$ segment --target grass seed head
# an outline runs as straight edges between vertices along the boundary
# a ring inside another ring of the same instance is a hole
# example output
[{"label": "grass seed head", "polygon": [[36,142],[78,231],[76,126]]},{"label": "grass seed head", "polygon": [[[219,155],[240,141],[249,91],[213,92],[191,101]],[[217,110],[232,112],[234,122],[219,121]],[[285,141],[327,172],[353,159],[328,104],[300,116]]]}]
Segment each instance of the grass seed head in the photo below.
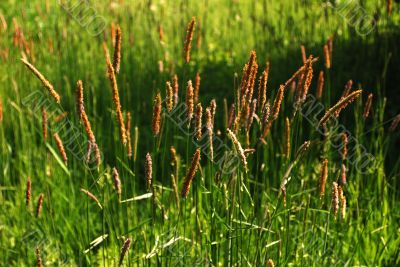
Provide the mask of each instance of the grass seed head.
[{"label": "grass seed head", "polygon": [[131,241],[132,242],[131,238],[127,238],[124,243],[121,249],[119,260],[119,264],[117,265],[121,266],[123,262],[124,258],[129,250],[131,245]]},{"label": "grass seed head", "polygon": [[48,135],[48,126],[47,128],[48,123],[47,112],[45,108],[43,106],[42,111],[42,127],[43,137],[46,142]]},{"label": "grass seed head", "polygon": [[115,39],[115,45],[114,50],[113,65],[114,71],[117,73],[119,73],[120,69],[121,57],[121,53],[122,37],[122,33],[121,29],[119,25],[118,24],[116,28]]},{"label": "grass seed head", "polygon": [[247,170],[247,159],[243,149],[235,134],[229,129],[227,129],[227,132],[228,136],[232,141],[239,156],[242,162],[242,163]]},{"label": "grass seed head", "polygon": [[275,98],[272,109],[271,113],[273,120],[277,119],[279,114],[280,109],[284,94],[285,87],[282,85],[281,85]]},{"label": "grass seed head", "polygon": [[127,116],[126,129],[127,136],[128,152],[128,156],[129,160],[131,158],[133,153],[132,149],[131,134],[131,113],[129,112],[127,112]]},{"label": "grass seed head", "polygon": [[321,70],[319,74],[317,85],[316,96],[319,100],[322,96],[322,94],[324,86],[324,71]]},{"label": "grass seed head", "polygon": [[174,98],[174,105],[175,107],[178,103],[179,99],[179,84],[178,77],[176,74],[173,76],[172,83]]},{"label": "grass seed head", "polygon": [[56,142],[56,144],[63,160],[66,166],[68,164],[68,160],[66,152],[62,141],[59,135],[57,134],[59,133],[55,133],[53,136]]},{"label": "grass seed head", "polygon": [[171,112],[173,108],[174,104],[174,92],[170,82],[168,80],[166,83],[166,107],[168,112]]},{"label": "grass seed head", "polygon": [[354,101],[362,94],[362,90],[358,90],[351,93],[346,97],[345,97],[338,102],[326,112],[324,116],[321,119],[319,123],[321,125],[325,125],[329,120],[331,118],[334,116],[337,116],[341,113],[339,112],[348,106],[348,105]]},{"label": "grass seed head", "polygon": [[328,45],[324,45],[324,53],[325,65],[326,69],[330,69],[331,67],[331,61],[329,49]]},{"label": "grass seed head", "polygon": [[214,159],[213,139],[213,123],[211,107],[207,107],[209,108],[206,108],[205,117],[206,115],[206,126],[209,142],[209,146],[210,158],[212,162]]},{"label": "grass seed head", "polygon": [[36,266],[39,267],[43,267],[42,261],[41,258],[41,252],[39,247],[38,246],[35,248],[36,262]]},{"label": "grass seed head", "polygon": [[152,128],[153,134],[154,136],[158,136],[160,132],[161,126],[161,113],[162,109],[161,104],[162,101],[160,92],[157,92],[157,93],[154,99],[153,115],[152,124]]},{"label": "grass seed head", "polygon": [[194,95],[194,104],[197,105],[199,97],[199,93],[201,77],[199,72],[198,71],[195,78]]},{"label": "grass seed head", "polygon": [[193,36],[195,28],[196,21],[194,16],[191,21],[189,23],[187,27],[186,38],[185,37],[184,50],[184,59],[186,63],[189,63],[190,59],[190,55],[192,43]]},{"label": "grass seed head", "polygon": [[373,95],[371,92],[368,96],[367,102],[366,102],[363,115],[364,119],[367,119],[369,115],[371,109],[373,97]]},{"label": "grass seed head", "polygon": [[30,177],[28,177],[26,187],[26,206],[29,206],[31,199],[31,181]]},{"label": "grass seed head", "polygon": [[186,198],[187,197],[193,180],[197,172],[200,161],[201,152],[200,148],[198,148],[195,153],[192,159],[191,165],[185,177],[181,192],[181,196],[182,198]]},{"label": "grass seed head", "polygon": [[152,163],[152,159],[150,153],[148,153],[146,154],[145,167],[145,171],[146,181],[148,189],[150,189],[152,184],[152,169],[153,171]]},{"label": "grass seed head", "polygon": [[332,209],[335,217],[335,219],[339,209],[339,197],[338,184],[335,182],[333,182],[332,185]]},{"label": "grass seed head", "polygon": [[42,192],[39,196],[37,203],[36,213],[36,217],[39,218],[41,214],[43,206],[44,196],[44,195]]},{"label": "grass seed head", "polygon": [[110,81],[112,89],[112,91],[113,103],[114,103],[117,116],[117,120],[120,130],[119,128],[120,134],[120,138],[123,145],[125,145],[127,141],[127,139],[125,125],[121,107],[119,94],[117,81],[114,68],[111,62],[109,54],[108,49],[105,43],[103,43],[103,46],[105,54],[108,72],[108,77]]},{"label": "grass seed head", "polygon": [[186,107],[188,124],[189,126],[193,117],[194,107],[194,91],[191,80],[189,80],[187,84],[186,91]]},{"label": "grass seed head", "polygon": [[322,164],[322,166],[319,183],[320,191],[320,200],[325,194],[325,189],[328,176],[328,159],[325,159]]},{"label": "grass seed head", "polygon": [[79,190],[85,194],[97,204],[100,208],[101,210],[102,208],[102,204],[101,206],[100,202],[95,195],[87,190],[86,190],[82,188]]},{"label": "grass seed head", "polygon": [[304,45],[301,45],[301,51],[303,63],[304,64],[306,63],[307,59],[305,47]]},{"label": "grass seed head", "polygon": [[114,166],[112,173],[114,184],[114,186],[119,198],[119,200],[121,200],[122,188],[121,181],[119,175],[119,174],[116,168]]},{"label": "grass seed head", "polygon": [[38,79],[42,82],[43,85],[48,91],[58,104],[59,102],[60,104],[60,98],[59,94],[55,91],[53,86],[37,69],[30,63],[25,59],[23,58],[20,60],[26,65],[29,70],[36,75]]},{"label": "grass seed head", "polygon": [[196,134],[196,138],[197,140],[201,139],[202,135],[202,112],[203,114],[201,103],[198,103],[196,106],[195,122]]}]

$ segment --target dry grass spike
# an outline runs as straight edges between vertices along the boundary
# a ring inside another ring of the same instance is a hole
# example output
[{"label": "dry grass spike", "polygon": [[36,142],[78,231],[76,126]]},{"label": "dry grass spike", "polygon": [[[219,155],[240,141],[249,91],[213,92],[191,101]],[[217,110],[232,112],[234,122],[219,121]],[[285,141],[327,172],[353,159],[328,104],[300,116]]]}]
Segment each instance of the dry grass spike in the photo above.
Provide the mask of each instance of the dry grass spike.
[{"label": "dry grass spike", "polygon": [[36,217],[39,218],[41,214],[43,206],[44,196],[44,195],[42,192],[39,196],[37,203],[36,212]]},{"label": "dry grass spike", "polygon": [[193,180],[197,172],[200,161],[201,152],[200,148],[198,148],[195,153],[192,159],[191,165],[187,173],[182,187],[181,194],[182,198],[186,198],[187,197]]},{"label": "dry grass spike", "polygon": [[124,258],[128,252],[130,248],[132,240],[130,239],[132,238],[128,238],[125,240],[120,253],[119,261],[118,265],[121,266],[123,262]]},{"label": "dry grass spike", "polygon": [[121,29],[119,25],[118,24],[116,28],[115,39],[115,44],[113,62],[113,66],[115,73],[117,73],[118,74],[120,70],[121,56],[122,37],[122,33]]},{"label": "dry grass spike", "polygon": [[162,101],[160,92],[157,92],[156,97],[155,95],[154,101],[152,125],[152,131],[154,136],[158,136],[160,134],[161,124],[161,113],[162,109],[161,104]]},{"label": "dry grass spike", "polygon": [[122,144],[125,145],[127,141],[126,130],[120,102],[119,92],[118,90],[118,86],[115,73],[114,68],[111,62],[109,54],[108,49],[105,43],[103,43],[103,46],[105,54],[108,72],[108,77],[110,81],[112,89],[113,101],[115,108],[117,116],[117,121],[119,125],[120,129],[120,136]]},{"label": "dry grass spike", "polygon": [[189,63],[190,59],[190,55],[191,51],[192,42],[196,21],[194,16],[191,21],[189,23],[187,27],[186,38],[185,37],[184,50],[184,59],[186,63]]},{"label": "dry grass spike", "polygon": [[362,94],[362,90],[358,90],[351,93],[346,97],[341,100],[327,111],[324,116],[323,116],[319,122],[320,125],[324,125],[328,122],[330,118],[336,115],[337,116],[338,116],[341,110],[342,110],[355,100]]},{"label": "dry grass spike", "polygon": [[369,115],[371,109],[373,97],[373,95],[371,92],[368,96],[367,102],[366,102],[363,115],[364,119],[367,119]]},{"label": "dry grass spike", "polygon": [[60,98],[59,94],[55,91],[53,86],[37,69],[30,63],[25,59],[23,57],[21,60],[37,77],[42,83],[44,87],[48,90],[51,95],[55,100],[58,103],[60,103]]},{"label": "dry grass spike", "polygon": [[328,176],[328,159],[325,159],[322,164],[322,166],[320,178],[319,183],[320,195],[320,199],[322,199],[325,194],[325,189]]},{"label": "dry grass spike", "polygon": [[31,199],[31,181],[30,177],[27,178],[26,191],[26,206],[28,207],[30,203]]},{"label": "dry grass spike", "polygon": [[48,123],[47,112],[45,108],[43,106],[42,111],[42,127],[43,137],[44,141],[46,141],[48,137],[48,126],[47,128]]},{"label": "dry grass spike", "polygon": [[200,102],[196,105],[195,122],[195,135],[197,140],[200,140],[202,136],[202,120],[203,110]]},{"label": "dry grass spike", "polygon": [[96,196],[87,190],[86,190],[82,188],[79,190],[88,196],[88,197],[94,201],[95,201],[95,202],[100,208],[101,209],[103,208]]},{"label": "dry grass spike", "polygon": [[194,91],[191,80],[189,80],[187,84],[186,93],[186,106],[188,125],[190,126],[191,121],[193,117],[194,107]]},{"label": "dry grass spike", "polygon": [[115,189],[118,195],[119,201],[121,201],[122,189],[121,181],[119,175],[119,174],[116,168],[114,167],[112,171],[112,173],[114,184]]},{"label": "dry grass spike", "polygon": [[56,144],[63,160],[65,165],[69,164],[68,163],[68,160],[66,152],[62,141],[58,133],[55,133],[53,136],[56,142]]},{"label": "dry grass spike", "polygon": [[152,185],[152,166],[152,159],[150,153],[148,153],[146,154],[145,167],[145,172],[147,188],[150,189]]}]

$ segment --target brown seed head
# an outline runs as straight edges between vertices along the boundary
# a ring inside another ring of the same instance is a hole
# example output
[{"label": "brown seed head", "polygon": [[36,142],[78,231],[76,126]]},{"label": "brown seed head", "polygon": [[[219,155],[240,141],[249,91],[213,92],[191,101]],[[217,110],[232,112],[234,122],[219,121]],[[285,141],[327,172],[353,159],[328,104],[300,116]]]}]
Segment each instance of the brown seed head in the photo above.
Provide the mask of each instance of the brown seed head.
[{"label": "brown seed head", "polygon": [[242,147],[235,134],[229,129],[227,129],[227,132],[228,136],[232,141],[235,147],[236,151],[238,154],[245,168],[247,168],[247,161],[246,156]]},{"label": "brown seed head", "polygon": [[347,203],[346,198],[343,194],[343,198],[341,200],[341,214],[342,220],[344,220],[346,216],[346,204],[347,206],[346,201]]},{"label": "brown seed head", "polygon": [[329,49],[328,45],[324,45],[324,51],[325,65],[326,69],[330,69],[331,67],[331,62]]},{"label": "brown seed head", "polygon": [[46,109],[43,106],[42,111],[42,126],[43,136],[44,140],[46,140],[48,136],[48,130],[47,126],[48,122],[47,113]]},{"label": "brown seed head", "polygon": [[62,141],[58,134],[59,133],[55,133],[53,136],[56,142],[56,144],[60,153],[65,164],[66,166],[68,162],[68,160],[67,155]]},{"label": "brown seed head", "polygon": [[39,267],[43,267],[42,261],[41,258],[41,252],[38,246],[37,246],[35,250],[36,260],[36,266]]},{"label": "brown seed head", "polygon": [[29,206],[31,198],[31,181],[30,177],[28,177],[26,187],[26,206]]},{"label": "brown seed head", "polygon": [[188,123],[190,126],[190,123],[193,117],[194,107],[194,91],[191,80],[189,80],[187,84],[186,93],[186,103],[187,115]]},{"label": "brown seed head", "polygon": [[149,190],[152,185],[152,159],[150,153],[147,153],[146,156],[145,164],[145,168],[146,182]]},{"label": "brown seed head", "polygon": [[168,112],[171,112],[173,108],[174,104],[174,92],[170,82],[168,80],[166,83],[166,107]]},{"label": "brown seed head", "polygon": [[122,37],[122,33],[121,29],[119,25],[117,25],[116,29],[115,40],[115,44],[113,62],[113,67],[116,73],[119,73],[120,69],[121,57],[121,53]]},{"label": "brown seed head", "polygon": [[341,185],[345,185],[347,181],[347,176],[346,171],[347,171],[346,167],[344,163],[342,163],[341,166]]},{"label": "brown seed head", "polygon": [[84,107],[84,100],[83,89],[83,85],[81,80],[78,80],[76,90],[76,98],[77,110],[79,118],[82,119],[82,114],[85,112]]},{"label": "brown seed head", "polygon": [[211,107],[207,107],[206,110],[205,115],[206,113],[206,126],[209,142],[209,144],[210,158],[212,162],[214,158],[213,141],[213,124]]},{"label": "brown seed head", "polygon": [[275,98],[271,113],[273,120],[277,119],[277,118],[279,114],[281,104],[284,94],[285,87],[282,85],[281,85],[277,94]]},{"label": "brown seed head", "polygon": [[366,102],[363,115],[364,119],[368,118],[371,108],[372,105],[373,95],[371,92],[368,96],[367,102]]},{"label": "brown seed head", "polygon": [[176,150],[174,146],[171,146],[170,150],[171,154],[171,165],[176,166],[177,162],[177,154]]},{"label": "brown seed head", "polygon": [[36,216],[38,218],[40,217],[42,209],[44,199],[44,195],[42,192],[39,196],[37,203]]},{"label": "brown seed head", "polygon": [[159,34],[159,38],[160,42],[163,42],[164,36],[164,30],[162,26],[163,25],[159,25],[158,30]]},{"label": "brown seed head", "polygon": [[117,265],[121,266],[123,262],[125,256],[129,250],[131,245],[131,240],[132,242],[131,238],[127,238],[124,243],[120,253],[119,262],[119,264]]},{"label": "brown seed head", "polygon": [[108,75],[111,85],[112,89],[113,101],[114,103],[117,116],[117,121],[119,125],[120,129],[120,136],[121,142],[125,145],[127,141],[126,131],[125,126],[124,120],[121,108],[120,99],[119,97],[118,86],[115,73],[114,68],[111,62],[109,54],[108,49],[105,43],[103,43],[103,46],[105,54],[108,71]]},{"label": "brown seed head", "polygon": [[161,103],[162,101],[160,92],[157,92],[157,93],[154,99],[153,115],[152,126],[153,135],[156,136],[158,136],[160,132],[161,126],[161,108],[162,110]]},{"label": "brown seed head", "polygon": [[387,12],[388,16],[391,16],[392,15],[393,5],[393,1],[391,0],[387,0]]},{"label": "brown seed head", "polygon": [[212,99],[210,103],[210,110],[212,118],[212,123],[214,124],[215,117],[216,111],[217,106],[216,101],[215,99]]},{"label": "brown seed head", "polygon": [[321,197],[321,200],[325,193],[325,189],[328,176],[328,161],[329,160],[325,159],[322,164],[322,166],[320,178],[319,184],[320,190],[320,199]]},{"label": "brown seed head", "polygon": [[175,74],[173,77],[172,84],[174,95],[174,106],[176,106],[179,100],[179,89],[178,76]]},{"label": "brown seed head", "polygon": [[202,136],[202,108],[201,103],[198,103],[196,107],[196,111],[195,118],[196,122],[195,123],[196,133],[196,137],[198,141]]},{"label": "brown seed head", "polygon": [[55,100],[58,103],[60,103],[60,98],[59,94],[55,91],[53,86],[37,69],[30,63],[27,60],[23,58],[20,60],[30,69],[32,73],[34,73],[37,77],[42,83],[44,87],[48,90],[51,95]]},{"label": "brown seed head", "polygon": [[304,45],[301,45],[301,52],[302,56],[303,64],[306,64],[307,59],[306,52]]},{"label": "brown seed head", "polygon": [[335,218],[339,209],[339,197],[338,184],[335,182],[333,182],[332,187],[332,207],[334,214]]},{"label": "brown seed head", "polygon": [[233,103],[230,108],[229,112],[228,123],[228,128],[231,129],[235,120],[235,104]]},{"label": "brown seed head", "polygon": [[342,143],[342,147],[341,151],[342,161],[345,161],[347,157],[347,151],[348,137],[346,132],[345,132],[341,134]]},{"label": "brown seed head", "polygon": [[131,136],[131,113],[129,112],[127,112],[127,116],[126,129],[127,135],[128,151],[128,156],[129,160],[131,158],[133,153],[132,149]]},{"label": "brown seed head", "polygon": [[88,197],[94,201],[95,201],[95,202],[100,208],[101,210],[102,208],[102,204],[101,206],[100,202],[95,195],[90,192],[89,191],[82,188],[79,190],[88,196]]},{"label": "brown seed head", "polygon": [[272,259],[269,259],[267,265],[268,263],[268,267],[275,267],[274,263]]},{"label": "brown seed head", "polygon": [[195,28],[196,21],[194,16],[191,21],[189,23],[187,27],[187,31],[184,46],[184,59],[186,63],[189,63],[190,59],[191,45]]},{"label": "brown seed head", "polygon": [[183,186],[181,192],[182,199],[187,197],[193,180],[195,176],[198,169],[198,166],[200,162],[200,158],[201,152],[200,148],[198,148],[195,153],[192,159],[191,165],[188,171],[184,180]]},{"label": "brown seed head", "polygon": [[114,183],[115,190],[116,190],[120,200],[121,200],[122,189],[121,182],[119,175],[119,174],[116,168],[114,166],[112,174]]},{"label": "brown seed head", "polygon": [[316,96],[319,100],[322,96],[322,94],[324,86],[324,72],[322,71],[320,71],[318,79],[316,95]]},{"label": "brown seed head", "polygon": [[362,94],[362,90],[358,90],[351,93],[346,97],[341,100],[327,111],[320,121],[319,124],[324,125],[327,123],[332,116],[337,116],[339,115],[341,110],[342,110],[355,100]]},{"label": "brown seed head", "polygon": [[199,72],[197,72],[195,79],[194,96],[194,104],[197,105],[199,96],[200,83],[201,79]]},{"label": "brown seed head", "polygon": [[261,112],[266,102],[267,97],[266,96],[267,85],[268,79],[269,74],[270,64],[268,61],[267,64],[266,68],[263,72],[259,80],[258,95],[258,99],[257,101],[259,105],[259,109]]}]

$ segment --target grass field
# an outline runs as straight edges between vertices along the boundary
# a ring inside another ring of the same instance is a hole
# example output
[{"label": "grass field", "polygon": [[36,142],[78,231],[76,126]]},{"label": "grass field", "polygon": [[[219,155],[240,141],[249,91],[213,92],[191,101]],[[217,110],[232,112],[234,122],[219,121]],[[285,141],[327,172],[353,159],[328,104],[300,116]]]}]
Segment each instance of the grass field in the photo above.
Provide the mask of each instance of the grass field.
[{"label": "grass field", "polygon": [[399,125],[400,7],[398,1],[376,0],[314,0],[284,1],[204,0],[199,1],[133,0],[86,1],[82,0],[2,0],[0,7],[0,266],[320,266],[400,266],[400,190]]}]

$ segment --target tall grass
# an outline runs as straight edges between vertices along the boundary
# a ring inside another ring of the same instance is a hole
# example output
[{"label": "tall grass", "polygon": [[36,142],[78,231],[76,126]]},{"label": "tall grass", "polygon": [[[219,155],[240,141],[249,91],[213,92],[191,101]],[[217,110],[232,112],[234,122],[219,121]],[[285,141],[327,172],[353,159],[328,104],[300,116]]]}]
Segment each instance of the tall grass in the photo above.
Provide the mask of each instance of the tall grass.
[{"label": "tall grass", "polygon": [[[0,118],[0,261],[8,266],[56,265],[77,266],[207,265],[232,266],[327,266],[338,265],[395,266],[399,264],[399,200],[397,179],[400,163],[395,146],[398,142],[395,99],[398,56],[398,4],[391,3],[389,18],[387,2],[359,1],[369,14],[380,14],[377,30],[361,38],[350,25],[330,7],[317,1],[178,1],[173,4],[162,1],[91,1],[92,8],[104,18],[107,26],[99,36],[93,36],[56,2],[22,1],[6,1],[0,3],[0,57],[1,63]],[[374,156],[377,163],[361,172],[355,161],[367,152]],[[315,95],[324,108],[313,121],[309,119],[318,113],[309,108],[306,96]],[[344,94],[342,89],[349,79],[355,80],[352,90]],[[97,163],[90,160],[91,150],[95,150]],[[44,138],[44,122],[48,133],[55,138]],[[45,102],[46,109],[36,109]],[[336,127],[335,121],[346,127]],[[105,59],[102,44],[107,50]],[[43,96],[38,99],[32,93]]]}]

